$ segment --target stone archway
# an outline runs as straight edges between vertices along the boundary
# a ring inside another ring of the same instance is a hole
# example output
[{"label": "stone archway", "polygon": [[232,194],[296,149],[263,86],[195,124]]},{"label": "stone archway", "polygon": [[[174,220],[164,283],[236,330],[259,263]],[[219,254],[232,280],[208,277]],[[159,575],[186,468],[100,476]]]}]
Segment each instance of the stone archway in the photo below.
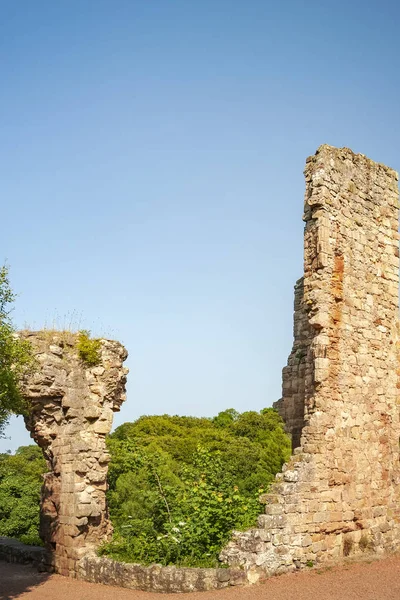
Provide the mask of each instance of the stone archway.
[{"label": "stone archway", "polygon": [[43,482],[40,521],[40,534],[47,548],[50,566],[60,574],[76,577],[78,561],[86,554],[92,551],[103,541],[108,539],[112,531],[106,504],[107,475],[109,458],[105,442],[106,434],[111,431],[113,412],[118,411],[125,398],[125,387],[128,370],[122,366],[127,357],[127,351],[120,343],[103,339],[100,343],[98,364],[90,367],[82,361],[77,350],[78,333],[40,331],[21,333],[33,345],[39,368],[24,386],[24,394],[30,408],[25,424],[32,437],[42,449],[49,468]]}]

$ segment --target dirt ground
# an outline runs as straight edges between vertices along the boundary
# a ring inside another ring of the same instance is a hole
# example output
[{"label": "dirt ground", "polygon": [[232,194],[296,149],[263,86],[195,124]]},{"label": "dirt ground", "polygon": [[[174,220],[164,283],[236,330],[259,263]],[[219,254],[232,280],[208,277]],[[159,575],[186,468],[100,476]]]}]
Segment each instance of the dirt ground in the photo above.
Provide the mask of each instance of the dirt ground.
[{"label": "dirt ground", "polygon": [[17,598],[21,600],[166,600],[173,597],[177,600],[325,600],[400,600],[400,556],[370,563],[354,564],[323,571],[314,570],[272,578],[260,586],[230,588],[218,591],[186,594],[156,594],[81,582],[56,575],[39,574],[30,567],[0,562],[0,600],[9,600]]}]

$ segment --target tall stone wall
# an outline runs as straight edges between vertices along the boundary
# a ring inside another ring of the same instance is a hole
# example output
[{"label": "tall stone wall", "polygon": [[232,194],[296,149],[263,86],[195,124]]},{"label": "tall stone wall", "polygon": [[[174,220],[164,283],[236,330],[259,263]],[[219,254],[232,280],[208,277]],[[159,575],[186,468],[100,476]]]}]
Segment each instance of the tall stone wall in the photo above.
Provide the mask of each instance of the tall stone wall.
[{"label": "tall stone wall", "polygon": [[304,279],[296,286],[294,346],[283,374],[283,399],[277,404],[293,436],[294,454],[273,485],[268,496],[264,514],[260,515],[257,529],[237,533],[220,556],[230,565],[244,565],[249,582],[279,572],[294,570],[306,564],[330,562],[349,555],[391,552],[400,547],[400,494],[399,443],[400,433],[397,373],[397,340],[399,265],[398,218],[398,176],[393,170],[346,149],[337,149],[324,144],[306,163],[304,262]]},{"label": "tall stone wall", "polygon": [[291,436],[293,450],[300,445],[300,440],[305,421],[305,396],[306,376],[312,382],[312,363],[309,359],[309,350],[313,337],[313,329],[310,325],[304,303],[304,277],[296,282],[294,293],[294,325],[293,330],[294,340],[293,347],[288,359],[288,363],[282,373],[282,398],[274,404],[274,408],[280,413],[285,423],[286,430]]},{"label": "tall stone wall", "polygon": [[109,458],[105,443],[105,436],[111,429],[114,410],[118,411],[125,398],[125,387],[127,371],[122,365],[128,354],[124,347],[116,341],[101,340],[99,365],[89,367],[80,359],[77,347],[77,336],[72,334],[43,331],[22,334],[33,344],[39,368],[25,386],[24,394],[30,406],[29,415],[25,420],[28,431],[42,449],[50,471],[45,476],[42,491],[40,533],[50,554],[53,566],[58,573],[75,577],[78,571],[78,561],[93,550],[112,533],[106,505],[107,474]]}]

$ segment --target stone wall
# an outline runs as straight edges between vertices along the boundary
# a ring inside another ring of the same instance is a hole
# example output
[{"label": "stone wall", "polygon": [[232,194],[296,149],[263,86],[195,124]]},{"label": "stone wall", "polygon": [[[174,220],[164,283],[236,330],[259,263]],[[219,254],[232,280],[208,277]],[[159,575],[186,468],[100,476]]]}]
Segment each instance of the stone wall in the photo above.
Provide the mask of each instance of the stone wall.
[{"label": "stone wall", "polygon": [[[169,566],[165,567],[157,564],[146,566],[138,564],[118,562],[108,558],[96,556],[94,552],[89,552],[83,556],[76,565],[77,569],[76,577],[84,581],[145,591],[168,593],[172,593],[214,590],[234,586],[244,585],[246,581],[245,572],[239,568],[193,568]],[[47,570],[49,560],[48,553],[43,547],[28,546],[17,540],[0,536],[0,560],[13,563],[30,564],[42,571]]]},{"label": "stone wall", "polygon": [[300,278],[296,283],[294,291],[294,325],[293,330],[294,340],[293,347],[286,366],[282,373],[282,388],[283,396],[278,402],[274,403],[274,407],[281,415],[285,423],[286,430],[291,436],[293,450],[300,445],[300,440],[305,421],[305,402],[306,378],[312,378],[312,362],[309,355],[309,349],[313,336],[313,328],[310,326],[304,304],[304,278]]},{"label": "stone wall", "polygon": [[138,564],[120,562],[104,557],[100,557],[90,554],[81,559],[79,566],[78,577],[83,580],[95,583],[99,583],[143,591],[169,593],[196,592],[226,588],[230,586],[246,585],[247,581],[245,572],[240,568],[196,568],[169,566],[163,566],[156,564],[146,566]]},{"label": "stone wall", "polygon": [[99,364],[89,367],[79,357],[77,346],[77,335],[61,332],[23,332],[34,347],[38,363],[37,373],[26,383],[24,393],[30,407],[29,415],[24,421],[33,438],[42,449],[50,471],[45,475],[42,491],[40,534],[52,556],[53,566],[57,573],[76,577],[78,560],[110,536],[111,528],[106,505],[107,474],[109,458],[105,443],[105,436],[111,430],[113,414],[125,399],[125,387],[127,371],[122,365],[128,354],[124,347],[117,342],[101,339]]},{"label": "stone wall", "polygon": [[399,442],[400,434],[397,373],[397,341],[399,262],[398,221],[398,176],[393,170],[346,149],[338,149],[324,145],[306,163],[304,280],[296,286],[294,347],[283,373],[283,399],[277,404],[293,436],[294,454],[274,483],[268,496],[264,514],[260,515],[257,529],[237,533],[221,554],[222,559],[232,565],[243,565],[249,581],[253,582],[262,577],[299,568],[307,564],[326,563],[368,552],[383,553],[398,550],[400,542],[400,501]]},{"label": "stone wall", "polygon": [[55,570],[64,575],[140,589],[167,591],[187,591],[258,582],[261,578],[313,564],[324,564],[367,553],[383,554],[400,548],[400,501],[398,375],[398,295],[399,287],[398,176],[393,170],[347,150],[324,145],[306,163],[304,277],[295,284],[294,345],[283,373],[283,395],[277,406],[292,437],[294,453],[266,497],[265,513],[260,515],[257,528],[237,533],[220,555],[230,569],[186,569],[126,565],[94,555],[97,546],[111,535],[106,504],[106,478],[109,459],[104,440],[111,427],[113,415],[125,398],[126,370],[123,365],[127,352],[119,343],[101,339],[100,363],[90,368],[79,358],[76,335],[57,332],[24,332],[36,350],[39,369],[25,385],[25,395],[31,408],[26,424],[36,442],[42,447],[49,469],[44,481],[41,511],[41,534]]},{"label": "stone wall", "polygon": [[47,556],[47,551],[42,547],[25,545],[18,540],[11,538],[0,536],[0,560],[11,563],[28,564],[32,565],[41,570],[41,567],[52,558]]}]

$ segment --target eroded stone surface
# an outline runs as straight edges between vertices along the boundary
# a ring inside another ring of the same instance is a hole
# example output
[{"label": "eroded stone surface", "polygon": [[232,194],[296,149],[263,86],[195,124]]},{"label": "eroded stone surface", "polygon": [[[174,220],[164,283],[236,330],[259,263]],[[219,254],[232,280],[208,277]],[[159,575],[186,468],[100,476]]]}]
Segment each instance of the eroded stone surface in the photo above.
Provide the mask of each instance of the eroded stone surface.
[{"label": "eroded stone surface", "polygon": [[300,278],[296,283],[294,291],[294,325],[293,329],[294,339],[293,347],[286,366],[282,373],[282,384],[283,398],[273,405],[282,416],[286,426],[286,430],[291,436],[293,450],[300,445],[301,434],[305,423],[305,401],[306,381],[312,380],[312,361],[307,360],[309,347],[313,337],[313,328],[309,323],[308,316],[304,304],[304,278]]},{"label": "eroded stone surface", "polygon": [[397,380],[397,339],[399,262],[398,221],[398,176],[393,170],[346,149],[338,149],[324,145],[306,162],[304,279],[296,285],[294,347],[283,375],[283,397],[277,406],[293,436],[296,451],[271,488],[265,514],[260,515],[257,529],[237,533],[221,554],[222,559],[232,565],[244,565],[249,583],[260,577],[296,569],[308,564],[336,561],[342,557],[369,552],[384,553],[398,549],[400,541],[399,439],[400,435]]},{"label": "eroded stone surface", "polygon": [[89,368],[80,358],[77,350],[77,336],[69,333],[44,331],[22,333],[34,346],[39,368],[26,384],[24,394],[30,405],[29,417],[25,419],[26,425],[32,436],[42,449],[50,471],[45,475],[42,493],[40,535],[52,552],[55,570],[60,574],[76,576],[78,560],[109,537],[111,532],[106,503],[107,474],[109,458],[105,443],[105,436],[111,430],[113,415],[124,400],[127,369],[122,366],[128,354],[121,344],[115,341],[101,340],[100,361],[98,365]]},{"label": "eroded stone surface", "polygon": [[156,564],[148,566],[129,563],[123,563],[104,557],[98,557],[92,554],[84,556],[79,564],[78,577],[86,581],[123,587],[131,589],[151,592],[174,593],[203,591],[221,589],[230,586],[238,586],[246,584],[246,574],[241,568],[190,568],[171,566],[163,566]]},{"label": "eroded stone surface", "polygon": [[[239,568],[194,568],[154,565],[147,566],[130,563],[123,563],[104,557],[100,558],[93,553],[88,553],[78,562],[77,578],[89,582],[151,592],[171,593],[201,591],[221,589],[230,586],[246,585],[246,577],[244,571]],[[41,547],[28,546],[16,540],[0,537],[0,560],[15,563],[32,564],[42,570],[47,560],[47,551]]]}]

